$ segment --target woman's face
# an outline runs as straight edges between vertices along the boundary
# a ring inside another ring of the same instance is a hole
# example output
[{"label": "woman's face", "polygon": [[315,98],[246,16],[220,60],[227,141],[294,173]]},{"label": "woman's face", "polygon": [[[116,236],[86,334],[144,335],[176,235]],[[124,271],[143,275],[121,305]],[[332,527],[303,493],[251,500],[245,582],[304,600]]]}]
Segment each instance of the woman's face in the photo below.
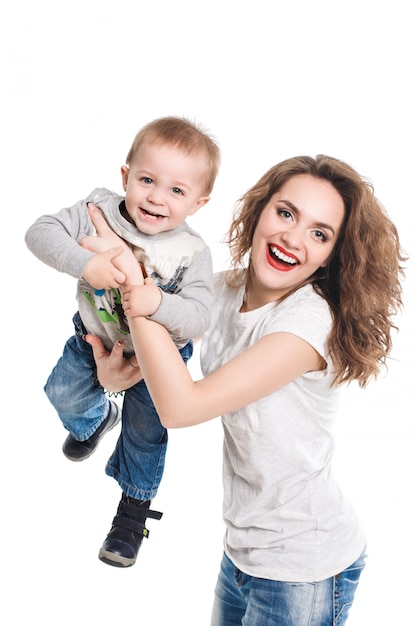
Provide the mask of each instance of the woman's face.
[{"label": "woman's face", "polygon": [[343,221],[345,212],[343,199],[337,190],[327,181],[316,178],[308,174],[300,174],[292,177],[271,198],[261,213],[253,238],[251,257],[252,276],[251,289],[253,300],[252,304],[258,306],[278,299],[301,284],[320,268],[325,266],[337,241]]}]

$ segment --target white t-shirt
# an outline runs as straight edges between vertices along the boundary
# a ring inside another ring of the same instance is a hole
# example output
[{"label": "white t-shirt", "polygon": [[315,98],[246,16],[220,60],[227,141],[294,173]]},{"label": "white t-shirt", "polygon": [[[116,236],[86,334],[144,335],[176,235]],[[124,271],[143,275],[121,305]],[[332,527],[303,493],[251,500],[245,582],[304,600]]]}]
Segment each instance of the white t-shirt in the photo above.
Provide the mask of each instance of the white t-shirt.
[{"label": "white t-shirt", "polygon": [[226,524],[225,551],[235,566],[249,575],[280,581],[307,582],[319,581],[341,572],[358,558],[365,546],[366,540],[352,507],[345,499],[333,477],[331,466],[334,449],[333,427],[338,405],[338,389],[330,386],[334,375],[326,346],[332,318],[328,303],[308,284],[278,304],[271,303],[252,311],[239,313],[244,290],[227,288],[222,273],[215,276],[215,301],[210,327],[203,336],[201,351],[202,372],[206,375],[255,343],[263,336],[277,332],[293,333],[311,344],[327,362],[327,369],[305,374],[278,391],[248,406],[222,416],[224,432],[224,519]]}]

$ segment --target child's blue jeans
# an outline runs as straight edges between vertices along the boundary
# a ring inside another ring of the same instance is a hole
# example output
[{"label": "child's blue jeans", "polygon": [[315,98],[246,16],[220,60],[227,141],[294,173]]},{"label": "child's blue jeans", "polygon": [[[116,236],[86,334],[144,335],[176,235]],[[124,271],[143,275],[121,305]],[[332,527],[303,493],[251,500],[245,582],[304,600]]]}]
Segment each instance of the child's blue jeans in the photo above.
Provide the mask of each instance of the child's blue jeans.
[{"label": "child's blue jeans", "polygon": [[[162,426],[144,381],[140,382],[124,392],[121,432],[114,451],[106,466],[106,473],[116,479],[123,491],[135,499],[148,500],[155,497],[163,474],[168,437],[167,430]],[[109,400],[96,377],[96,367],[91,346],[82,339],[86,331],[77,312],[73,319],[76,334],[66,342],[62,356],[51,373],[45,386],[45,392],[56,410],[65,428],[79,441],[87,440],[95,431],[106,417],[109,409]],[[185,363],[192,356],[193,346],[191,340],[180,352]]]},{"label": "child's blue jeans", "polygon": [[360,575],[365,565],[365,553],[363,553],[356,562],[338,575],[319,582],[308,583],[294,582],[282,582],[258,578],[245,574],[235,567],[228,557],[224,554],[216,587],[211,626],[343,626],[346,622],[358,583]]}]

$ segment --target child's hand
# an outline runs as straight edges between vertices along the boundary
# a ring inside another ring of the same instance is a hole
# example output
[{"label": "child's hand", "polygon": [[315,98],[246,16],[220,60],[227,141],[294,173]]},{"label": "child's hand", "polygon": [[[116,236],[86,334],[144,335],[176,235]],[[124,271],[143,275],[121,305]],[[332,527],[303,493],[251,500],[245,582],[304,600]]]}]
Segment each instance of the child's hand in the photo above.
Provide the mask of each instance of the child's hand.
[{"label": "child's hand", "polygon": [[[109,288],[107,287],[97,287],[90,279],[97,281],[94,272],[98,272],[101,282],[111,283],[116,279],[118,284],[113,286],[118,287],[124,283],[143,285],[143,276],[139,265],[131,250],[124,240],[112,231],[100,210],[94,204],[88,203],[88,211],[91,219],[96,230],[97,235],[83,238],[78,244],[93,252],[97,253],[95,257],[88,262],[82,276],[96,288]],[[112,273],[108,265],[109,260],[113,265],[115,270],[119,270],[117,274]],[[100,270],[100,263],[103,264]],[[89,276],[86,275],[86,269]]]},{"label": "child's hand", "polygon": [[82,277],[96,289],[103,289],[107,290],[118,287],[125,282],[126,278],[125,274],[117,268],[114,262],[122,252],[121,246],[114,248],[98,254],[90,259],[84,268]]},{"label": "child's hand", "polygon": [[122,294],[122,302],[124,311],[127,317],[149,316],[154,314],[160,305],[162,297],[161,291],[155,284],[151,278],[146,278],[143,285],[129,285],[123,286],[121,290]]}]

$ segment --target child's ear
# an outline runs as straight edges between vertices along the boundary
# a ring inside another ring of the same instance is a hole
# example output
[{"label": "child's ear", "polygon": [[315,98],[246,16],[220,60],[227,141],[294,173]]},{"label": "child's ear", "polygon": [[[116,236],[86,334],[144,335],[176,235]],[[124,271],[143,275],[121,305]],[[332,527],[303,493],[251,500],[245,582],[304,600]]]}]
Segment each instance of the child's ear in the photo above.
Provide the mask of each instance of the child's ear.
[{"label": "child's ear", "polygon": [[210,200],[210,196],[203,196],[197,200],[194,206],[189,213],[189,215],[193,215],[194,214],[203,206]]},{"label": "child's ear", "polygon": [[124,190],[126,191],[127,184],[129,172],[129,170],[128,166],[124,165],[121,168],[122,182]]}]

